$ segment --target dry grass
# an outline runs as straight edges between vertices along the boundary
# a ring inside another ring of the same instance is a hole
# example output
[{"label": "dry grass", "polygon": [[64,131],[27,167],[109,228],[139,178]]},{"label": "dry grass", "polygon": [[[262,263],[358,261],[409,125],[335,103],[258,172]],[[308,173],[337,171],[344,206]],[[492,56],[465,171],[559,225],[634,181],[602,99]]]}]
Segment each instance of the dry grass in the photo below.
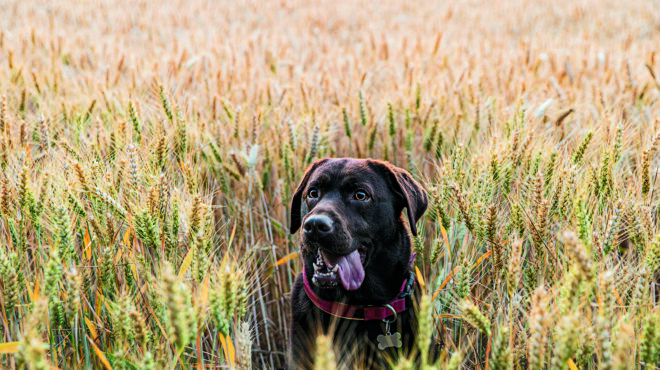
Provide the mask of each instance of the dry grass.
[{"label": "dry grass", "polygon": [[569,360],[581,368],[649,368],[660,363],[660,311],[657,307],[660,238],[657,172],[660,161],[660,62],[655,54],[660,43],[660,2],[648,1],[458,2],[230,2],[191,0],[162,3],[147,1],[3,1],[0,21],[0,274],[0,367],[189,368],[208,365],[267,368],[283,366],[288,335],[288,292],[299,268],[297,237],[287,234],[287,203],[307,164],[322,156],[367,156],[387,159],[411,171],[427,188],[433,199],[415,243],[435,319],[429,323],[442,343],[441,363],[448,368],[566,368]]}]

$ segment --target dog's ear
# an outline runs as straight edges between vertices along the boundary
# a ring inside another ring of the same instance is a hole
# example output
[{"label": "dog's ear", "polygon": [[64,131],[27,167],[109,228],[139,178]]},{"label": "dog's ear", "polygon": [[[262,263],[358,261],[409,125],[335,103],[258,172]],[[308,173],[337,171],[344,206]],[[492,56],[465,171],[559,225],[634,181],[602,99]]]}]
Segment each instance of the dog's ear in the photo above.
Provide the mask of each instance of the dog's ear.
[{"label": "dog's ear", "polygon": [[291,234],[295,234],[300,227],[302,222],[301,212],[302,194],[311,176],[318,167],[324,163],[328,161],[328,158],[323,158],[315,161],[307,170],[297,188],[290,203],[290,223],[289,230]]},{"label": "dog's ear", "polygon": [[381,173],[389,179],[390,187],[394,194],[399,197],[407,211],[407,215],[412,234],[416,237],[417,233],[416,223],[426,211],[428,204],[428,199],[426,191],[412,178],[408,172],[389,163],[381,161],[372,161]]}]

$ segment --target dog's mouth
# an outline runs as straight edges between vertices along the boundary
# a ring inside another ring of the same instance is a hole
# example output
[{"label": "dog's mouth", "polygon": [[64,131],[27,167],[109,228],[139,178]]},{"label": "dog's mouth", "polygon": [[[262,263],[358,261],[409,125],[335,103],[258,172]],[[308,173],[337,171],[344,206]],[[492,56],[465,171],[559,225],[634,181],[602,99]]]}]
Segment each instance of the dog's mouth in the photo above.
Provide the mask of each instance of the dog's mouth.
[{"label": "dog's mouth", "polygon": [[346,290],[355,290],[359,288],[364,280],[365,275],[364,266],[367,251],[365,247],[361,247],[345,255],[335,255],[318,249],[316,262],[313,264],[314,270],[312,281],[316,286],[323,288],[337,288],[339,281]]}]

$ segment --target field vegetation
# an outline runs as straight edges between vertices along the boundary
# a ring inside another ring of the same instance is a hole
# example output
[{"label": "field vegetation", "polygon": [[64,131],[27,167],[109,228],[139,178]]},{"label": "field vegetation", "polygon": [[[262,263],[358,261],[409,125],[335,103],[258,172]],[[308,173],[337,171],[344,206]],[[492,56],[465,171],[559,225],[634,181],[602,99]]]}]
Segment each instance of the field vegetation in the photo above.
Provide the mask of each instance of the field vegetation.
[{"label": "field vegetation", "polygon": [[[660,163],[660,4],[657,0],[501,1],[253,1],[2,0],[0,16],[0,368],[90,368],[137,369],[214,367],[275,368],[285,365],[290,287],[300,268],[298,237],[288,231],[288,202],[306,167],[316,158],[349,156],[385,159],[411,172],[427,189],[431,207],[418,225],[416,270],[424,286],[420,343],[438,340],[442,346],[437,368],[466,369],[650,369],[660,366],[660,199],[657,176]],[[317,360],[326,369],[335,365],[330,350]],[[396,367],[414,367],[404,357]],[[321,349],[333,344],[321,337]]]}]

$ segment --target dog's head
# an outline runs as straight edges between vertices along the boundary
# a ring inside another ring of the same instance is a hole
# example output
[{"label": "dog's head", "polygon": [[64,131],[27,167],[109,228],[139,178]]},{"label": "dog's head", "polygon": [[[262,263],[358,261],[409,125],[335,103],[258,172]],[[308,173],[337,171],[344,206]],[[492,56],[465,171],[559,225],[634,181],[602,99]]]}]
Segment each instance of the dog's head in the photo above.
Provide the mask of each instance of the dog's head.
[{"label": "dog's head", "polygon": [[[400,256],[410,256],[409,239],[403,220],[402,212],[405,207],[411,234],[416,235],[416,223],[426,210],[428,201],[426,193],[416,181],[405,171],[386,162],[376,160],[343,158],[339,159],[323,159],[315,161],[306,172],[291,201],[290,232],[294,233],[302,227],[302,245],[306,254],[315,257],[313,281],[318,287],[333,288],[340,286],[350,291],[359,289],[365,278],[365,270],[385,268]],[[402,243],[402,237],[409,242]],[[398,250],[406,246],[408,250]]]}]

